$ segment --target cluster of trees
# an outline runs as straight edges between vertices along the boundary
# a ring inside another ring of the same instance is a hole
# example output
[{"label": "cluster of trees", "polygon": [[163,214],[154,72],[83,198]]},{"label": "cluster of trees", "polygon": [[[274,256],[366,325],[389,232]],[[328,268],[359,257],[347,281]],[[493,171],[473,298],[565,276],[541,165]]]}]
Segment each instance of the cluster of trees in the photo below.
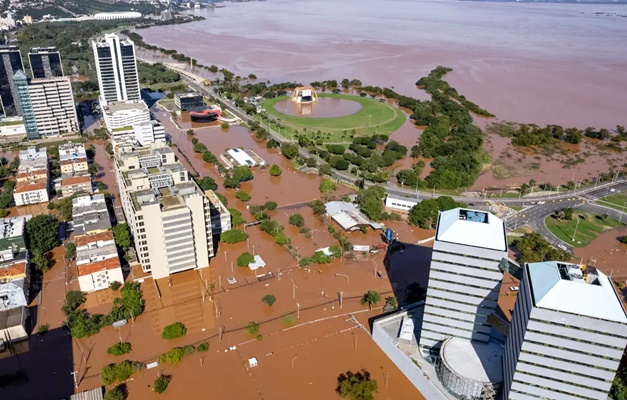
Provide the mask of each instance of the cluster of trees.
[{"label": "cluster of trees", "polygon": [[310,257],[305,257],[300,259],[299,264],[301,266],[308,266],[312,264],[326,264],[331,263],[334,258],[341,258],[342,254],[342,250],[339,246],[335,245],[329,247],[329,251],[331,254],[329,255],[322,251],[317,251]]},{"label": "cluster of trees", "polygon": [[317,199],[312,201],[308,204],[310,208],[312,208],[314,214],[319,216],[325,214],[326,212],[326,207],[324,203],[319,199]]},{"label": "cluster of trees", "polygon": [[214,179],[213,178],[208,176],[205,176],[201,178],[196,178],[195,180],[199,187],[204,191],[210,190],[214,191],[217,190],[218,186]]},{"label": "cluster of trees", "polygon": [[180,323],[181,322],[178,322],[165,326],[162,332],[162,339],[174,339],[186,335],[187,329],[184,324]]},{"label": "cluster of trees", "polygon": [[50,263],[49,251],[59,245],[59,222],[56,216],[45,214],[32,217],[26,224],[26,233],[27,239],[32,256],[31,260],[39,271],[45,272],[49,271]]},{"label": "cluster of trees", "polygon": [[140,83],[148,86],[159,83],[172,83],[180,81],[180,75],[160,63],[156,63],[150,64],[138,61],[137,66]]},{"label": "cluster of trees", "polygon": [[369,372],[364,369],[355,373],[348,371],[339,375],[337,379],[337,384],[336,391],[339,396],[350,400],[374,400],[374,393],[378,393],[378,384],[371,376]]},{"label": "cluster of trees", "polygon": [[6,180],[2,186],[0,190],[0,209],[6,212],[4,216],[8,215],[8,211],[5,210],[14,205],[14,195],[13,197],[15,186],[16,186],[16,182],[12,180]]},{"label": "cluster of trees", "polygon": [[203,143],[198,142],[196,138],[192,139],[193,145],[194,143],[193,151],[197,153],[201,153],[203,161],[214,165],[217,164],[218,160],[216,156],[210,151],[207,148]]},{"label": "cluster of trees", "polygon": [[236,229],[232,229],[221,233],[220,240],[221,242],[231,244],[242,242],[248,240],[248,234],[242,230]]},{"label": "cluster of trees", "polygon": [[289,220],[289,224],[295,226],[299,227],[299,228],[304,226],[305,222],[304,217],[300,214],[297,213],[295,214],[290,215]]},{"label": "cluster of trees", "polygon": [[409,223],[420,227],[424,229],[431,229],[432,225],[437,221],[438,214],[440,211],[444,211],[460,207],[465,207],[466,205],[456,201],[452,198],[448,196],[442,196],[435,199],[427,199],[418,203],[410,210],[408,218]]},{"label": "cluster of trees", "polygon": [[131,343],[127,342],[119,342],[111,346],[107,349],[107,353],[110,354],[119,356],[122,355],[129,353],[131,351],[132,347]]},{"label": "cluster of trees", "polygon": [[248,207],[248,209],[255,219],[257,221],[261,221],[271,218],[265,211],[274,211],[277,207],[277,203],[273,201],[268,201],[261,205],[252,205]]},{"label": "cluster of trees", "polygon": [[238,190],[237,192],[236,190],[235,197],[238,199],[244,202],[246,202],[250,200],[251,199],[251,195],[247,192],[243,190]]},{"label": "cluster of trees", "polygon": [[254,262],[254,256],[248,252],[244,252],[237,258],[236,263],[238,267],[247,267],[250,263]]},{"label": "cluster of trees", "polygon": [[427,183],[422,182],[420,178],[422,171],[426,165],[424,161],[421,159],[412,166],[412,169],[408,169],[400,170],[396,175],[398,182],[404,185],[409,186],[413,188],[424,187]]},{"label": "cluster of trees", "polygon": [[139,284],[135,282],[125,283],[120,292],[122,297],[114,298],[112,309],[110,313],[106,315],[102,314],[90,314],[83,310],[78,309],[85,301],[85,297],[81,292],[75,291],[69,291],[66,295],[65,301],[62,310],[67,317],[63,324],[69,329],[72,336],[77,338],[90,336],[99,332],[102,327],[110,325],[118,320],[135,318],[142,314],[144,309],[142,294]]},{"label": "cluster of trees", "polygon": [[161,374],[155,379],[154,384],[154,391],[159,394],[164,393],[167,388],[172,378],[171,375]]},{"label": "cluster of trees", "polygon": [[242,215],[242,214],[239,210],[232,208],[228,208],[229,213],[230,211],[231,217],[231,225],[235,227],[236,227],[245,223],[246,222]]},{"label": "cluster of trees", "polygon": [[246,166],[237,166],[232,169],[225,177],[224,184],[223,184],[225,188],[239,188],[241,182],[249,181],[253,179],[254,177],[252,170]]},{"label": "cluster of trees", "polygon": [[285,235],[284,231],[284,227],[279,223],[270,219],[264,219],[260,225],[260,230],[267,233],[272,236],[277,244],[285,246],[290,244],[291,240]]},{"label": "cluster of trees", "polygon": [[540,262],[549,260],[560,261],[566,261],[570,260],[572,256],[568,252],[556,249],[549,242],[544,239],[537,233],[533,232],[533,233],[526,234],[512,243],[513,247],[517,248],[517,259],[522,263]]},{"label": "cluster of trees", "polygon": [[196,349],[193,345],[186,345],[182,347],[175,347],[171,349],[167,352],[160,355],[158,359],[159,363],[162,364],[166,363],[175,364],[179,363],[185,356],[191,355],[195,353]]},{"label": "cluster of trees", "polygon": [[378,221],[385,220],[400,220],[401,218],[399,214],[395,213],[390,213],[384,212],[384,206],[383,201],[386,195],[385,190],[382,186],[374,185],[360,191],[357,197],[356,201],[359,206],[361,211],[372,220]]},{"label": "cluster of trees", "polygon": [[100,377],[103,384],[106,386],[113,384],[116,380],[120,382],[123,382],[129,379],[133,373],[137,372],[144,368],[145,368],[145,364],[141,362],[135,362],[126,360],[121,362],[109,364],[105,366],[101,369]]}]

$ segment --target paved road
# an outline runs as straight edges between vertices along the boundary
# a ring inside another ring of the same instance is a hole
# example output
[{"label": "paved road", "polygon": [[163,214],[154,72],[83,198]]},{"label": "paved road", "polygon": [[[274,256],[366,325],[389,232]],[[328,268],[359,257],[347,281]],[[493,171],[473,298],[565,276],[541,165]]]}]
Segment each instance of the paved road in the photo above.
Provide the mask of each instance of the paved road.
[{"label": "paved road", "polygon": [[[512,213],[506,222],[507,229],[511,230],[526,225],[546,239],[553,245],[572,252],[573,246],[559,239],[548,230],[544,222],[546,217],[562,208],[572,207],[593,213],[601,214],[605,213],[614,218],[627,222],[627,213],[623,213],[610,208],[588,203],[613,193],[627,191],[627,178],[615,176],[615,180],[597,185],[586,187],[575,192],[566,192],[523,198],[485,198],[465,196],[452,196],[455,200],[470,203],[481,203],[481,208],[484,208],[483,202],[489,201],[503,204],[509,207],[515,206],[526,207],[523,211]],[[237,107],[228,99],[218,96],[209,88],[198,84],[196,80],[184,75],[183,76],[184,81],[196,90],[208,96],[217,98],[224,103],[231,113],[249,123],[255,120]],[[436,193],[424,192],[402,188],[391,182],[387,182],[384,186],[388,194],[422,200],[440,196]],[[354,184],[359,178],[340,171],[335,171],[335,177],[338,181],[342,181]],[[271,137],[280,143],[291,142],[286,138],[266,126]],[[306,158],[312,157],[305,149],[299,148],[299,154]],[[365,185],[371,185],[367,181]]]}]

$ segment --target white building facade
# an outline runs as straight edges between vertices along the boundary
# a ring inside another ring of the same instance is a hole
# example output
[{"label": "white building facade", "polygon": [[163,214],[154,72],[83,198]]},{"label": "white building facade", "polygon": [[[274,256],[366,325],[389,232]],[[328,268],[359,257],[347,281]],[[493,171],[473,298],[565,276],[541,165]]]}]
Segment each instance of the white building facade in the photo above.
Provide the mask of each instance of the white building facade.
[{"label": "white building facade", "polygon": [[[130,146],[118,146],[114,165],[123,209],[133,236],[138,258],[145,272],[151,272],[155,279],[166,277],[175,272],[208,267],[210,258],[214,256],[213,237],[217,233],[212,230],[212,210],[215,206],[190,177],[187,171],[177,160],[172,150],[162,142],[157,142],[150,147],[134,148]],[[223,205],[221,209],[228,212]]]},{"label": "white building facade", "polygon": [[610,279],[595,268],[566,263],[550,261],[526,264],[512,318],[512,322],[504,353],[504,387],[502,399],[534,399],[538,398],[568,400],[594,399],[606,400],[627,343],[627,316]]},{"label": "white building facade", "polygon": [[121,283],[125,282],[112,231],[100,232],[100,233],[84,235],[76,238],[76,261],[78,273],[78,280],[81,292],[92,292],[109,288],[110,284],[117,281]]},{"label": "white building facade", "polygon": [[51,78],[32,79],[28,87],[30,94],[30,98],[38,132],[40,136],[54,136],[65,133],[78,132],[79,128],[78,120],[70,79],[69,77],[49,77]]},{"label": "white building facade", "polygon": [[104,106],[103,107],[103,116],[107,127],[113,136],[117,133],[122,133],[126,134],[131,130],[134,125],[150,122],[150,112],[145,103],[141,100],[134,100],[132,101],[122,101],[110,103]]},{"label": "white building facade", "polygon": [[385,200],[385,206],[390,209],[405,211],[407,212],[411,210],[419,201],[416,199],[398,196],[388,195]]},{"label": "white building facade", "polygon": [[426,302],[419,346],[428,350],[439,345],[444,340],[451,337],[487,343],[490,339],[491,327],[486,319],[496,310],[502,277],[502,273],[499,268],[500,261],[507,256],[507,242],[504,221],[489,213],[458,208],[439,213],[438,221],[430,268]]},{"label": "white building facade", "polygon": [[112,102],[140,99],[140,90],[136,63],[134,43],[128,39],[121,39],[115,34],[107,34],[97,41],[92,41],[100,92],[100,100],[102,105]]}]

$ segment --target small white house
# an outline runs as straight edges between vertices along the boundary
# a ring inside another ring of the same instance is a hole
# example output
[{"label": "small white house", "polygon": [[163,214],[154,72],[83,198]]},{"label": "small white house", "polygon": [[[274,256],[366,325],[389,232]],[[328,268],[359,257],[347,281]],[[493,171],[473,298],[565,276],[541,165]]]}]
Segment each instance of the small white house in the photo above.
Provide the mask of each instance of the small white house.
[{"label": "small white house", "polygon": [[388,195],[386,198],[385,203],[386,208],[405,211],[409,211],[419,202],[417,199],[405,197],[396,196],[392,195]]}]

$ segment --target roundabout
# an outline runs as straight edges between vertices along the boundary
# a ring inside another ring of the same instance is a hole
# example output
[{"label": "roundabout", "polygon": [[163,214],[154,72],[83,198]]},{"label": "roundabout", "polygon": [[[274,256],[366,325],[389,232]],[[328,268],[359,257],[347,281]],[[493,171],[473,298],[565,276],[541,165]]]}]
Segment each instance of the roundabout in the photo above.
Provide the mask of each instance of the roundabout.
[{"label": "roundabout", "polygon": [[333,142],[350,141],[347,135],[352,134],[357,136],[364,135],[381,134],[388,135],[401,127],[407,118],[402,111],[386,103],[368,98],[343,94],[318,94],[319,100],[312,104],[297,104],[292,102],[288,96],[266,99],[263,103],[262,107],[268,115],[279,122],[285,128],[279,131],[285,136],[290,138],[297,133],[320,131],[327,134],[325,140]]}]

